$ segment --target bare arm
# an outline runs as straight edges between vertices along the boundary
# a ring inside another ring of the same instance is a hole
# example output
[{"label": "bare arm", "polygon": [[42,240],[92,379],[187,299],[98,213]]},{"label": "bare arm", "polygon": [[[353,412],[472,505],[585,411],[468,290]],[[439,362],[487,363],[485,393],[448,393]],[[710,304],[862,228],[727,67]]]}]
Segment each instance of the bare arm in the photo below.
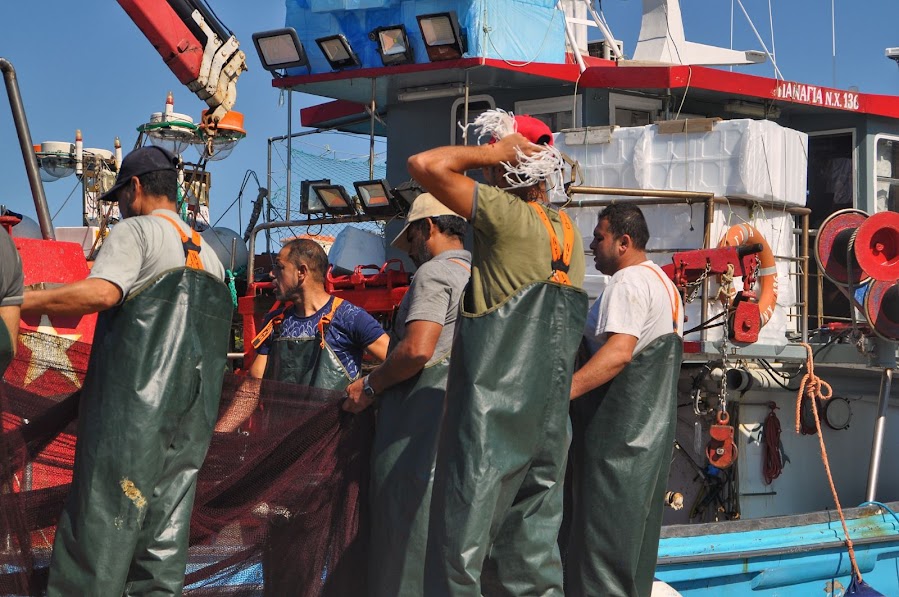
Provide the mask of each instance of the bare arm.
[{"label": "bare arm", "polygon": [[23,313],[32,313],[56,315],[67,315],[78,316],[106,310],[116,305],[121,301],[122,293],[118,286],[106,280],[98,278],[89,278],[49,290],[27,291],[24,296],[24,302],[21,309]]},{"label": "bare arm", "polygon": [[491,145],[471,146],[448,146],[440,147],[411,156],[408,160],[407,166],[410,173],[420,184],[451,210],[465,218],[471,218],[473,209],[473,200],[476,182],[462,173],[468,170],[495,166],[505,162],[516,163],[517,159],[516,149],[520,148],[527,156],[542,151],[542,147],[531,143],[522,135],[514,133]]},{"label": "bare arm", "polygon": [[608,382],[620,373],[627,364],[631,361],[637,341],[636,337],[628,334],[608,333],[606,342],[581,369],[574,373],[571,386],[570,399],[575,399],[592,390]]},{"label": "bare arm", "polygon": [[[424,368],[433,355],[438,340],[444,326],[434,322],[417,320],[407,324],[407,334],[397,345],[382,364],[369,374],[369,385],[378,393],[412,377]],[[343,409],[350,412],[360,412],[369,406],[373,401],[365,395],[362,388],[363,384],[361,379],[354,382],[347,389],[347,399],[344,403]]]},{"label": "bare arm", "polygon": [[377,340],[366,347],[366,351],[378,360],[383,361],[387,358],[387,352],[389,345],[389,338],[388,334],[384,333]]},{"label": "bare arm", "polygon": [[9,333],[12,345],[13,355],[15,356],[18,344],[17,340],[20,321],[20,306],[16,305],[14,306],[10,306],[0,307],[0,320],[6,327]]},{"label": "bare arm", "polygon": [[249,376],[242,383],[234,400],[222,415],[214,428],[214,432],[233,432],[251,416],[258,406],[259,402],[260,382],[264,374],[267,362],[267,355],[257,355],[249,368]]}]

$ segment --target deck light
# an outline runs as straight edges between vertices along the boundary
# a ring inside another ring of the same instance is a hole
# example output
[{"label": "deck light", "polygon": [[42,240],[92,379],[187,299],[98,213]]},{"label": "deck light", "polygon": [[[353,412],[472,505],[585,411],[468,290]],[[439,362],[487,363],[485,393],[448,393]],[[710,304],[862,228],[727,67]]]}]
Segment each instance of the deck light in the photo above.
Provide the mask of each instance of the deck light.
[{"label": "deck light", "polygon": [[74,155],[75,149],[74,144],[66,142],[45,142],[34,147],[39,161],[41,180],[45,182],[52,182],[68,176],[75,172],[75,162]]},{"label": "deck light", "polygon": [[346,37],[342,33],[337,35],[329,36],[316,39],[316,42],[333,70],[338,70],[350,67],[358,66],[361,64],[357,56],[351,47]]},{"label": "deck light", "polygon": [[333,215],[355,215],[356,213],[353,200],[351,199],[342,185],[311,185],[311,189],[316,197],[324,206],[327,212]]},{"label": "deck light", "polygon": [[395,215],[399,210],[390,192],[388,183],[384,180],[371,180],[367,181],[353,182],[355,188],[363,210],[367,215],[374,216],[390,216]]},{"label": "deck light", "polygon": [[312,190],[312,185],[330,185],[330,179],[322,179],[318,180],[305,180],[301,182],[301,213],[309,215],[323,213],[326,211],[325,207]]},{"label": "deck light", "polygon": [[461,59],[467,48],[464,38],[460,31],[457,17],[455,12],[445,12],[433,14],[421,15],[417,17],[430,62]]},{"label": "deck light", "polygon": [[253,34],[252,38],[263,66],[267,70],[273,73],[278,70],[299,66],[308,66],[308,58],[294,28],[283,28]]},{"label": "deck light", "polygon": [[420,185],[413,180],[402,183],[390,191],[402,212],[408,212],[411,208],[413,202],[423,191]]},{"label": "deck light", "polygon": [[402,25],[393,25],[395,26],[380,27],[373,30],[369,35],[370,39],[378,43],[379,53],[383,64],[387,66],[408,63],[413,61],[413,50],[410,44],[407,36],[405,27]]},{"label": "deck light", "polygon": [[[242,113],[231,110],[224,115],[213,128],[204,129],[200,141],[195,143],[195,147],[202,158],[212,161],[221,160],[229,156],[239,141],[246,137],[246,132],[243,127],[244,118]],[[207,114],[205,109],[201,116],[201,122],[205,122]]]}]

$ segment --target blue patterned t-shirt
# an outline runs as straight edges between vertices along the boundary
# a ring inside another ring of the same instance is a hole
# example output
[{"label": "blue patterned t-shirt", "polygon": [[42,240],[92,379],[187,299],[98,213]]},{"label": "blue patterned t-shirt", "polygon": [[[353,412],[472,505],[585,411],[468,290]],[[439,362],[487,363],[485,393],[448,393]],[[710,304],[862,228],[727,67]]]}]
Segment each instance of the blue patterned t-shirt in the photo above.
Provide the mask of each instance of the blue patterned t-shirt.
[{"label": "blue patterned t-shirt", "polygon": [[[351,377],[354,378],[359,374],[364,350],[368,346],[379,339],[385,332],[373,317],[362,309],[344,300],[337,309],[325,335],[325,341],[332,349]],[[288,309],[281,324],[280,338],[302,338],[315,337],[321,317],[330,312],[333,300],[333,296],[319,311],[308,317],[298,317],[293,308]],[[258,350],[258,354],[265,355],[269,354],[274,337],[270,335]],[[263,323],[264,326],[272,316],[268,315]]]}]

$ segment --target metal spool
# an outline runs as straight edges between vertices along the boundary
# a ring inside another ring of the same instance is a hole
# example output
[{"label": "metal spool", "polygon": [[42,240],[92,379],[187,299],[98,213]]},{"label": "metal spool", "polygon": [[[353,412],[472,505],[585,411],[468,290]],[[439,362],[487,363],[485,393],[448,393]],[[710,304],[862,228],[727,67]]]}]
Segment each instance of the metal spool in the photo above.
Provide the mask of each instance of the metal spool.
[{"label": "metal spool", "polygon": [[[869,217],[863,210],[847,209],[836,212],[827,218],[819,228],[815,243],[815,257],[820,272],[830,281],[840,286],[857,285],[866,281],[869,277],[867,270],[863,270],[858,261],[857,251],[850,251],[850,245],[858,243],[853,243],[853,236]],[[852,273],[852,280],[848,279],[850,268]]]},{"label": "metal spool", "polygon": [[869,286],[864,299],[864,313],[866,318],[878,335],[888,340],[899,341],[899,285],[894,281],[874,281]]},{"label": "metal spool", "polygon": [[875,280],[882,281],[892,281],[899,280],[899,213],[891,212],[880,212],[869,217],[858,228],[854,245],[854,251],[858,264],[867,275]]}]

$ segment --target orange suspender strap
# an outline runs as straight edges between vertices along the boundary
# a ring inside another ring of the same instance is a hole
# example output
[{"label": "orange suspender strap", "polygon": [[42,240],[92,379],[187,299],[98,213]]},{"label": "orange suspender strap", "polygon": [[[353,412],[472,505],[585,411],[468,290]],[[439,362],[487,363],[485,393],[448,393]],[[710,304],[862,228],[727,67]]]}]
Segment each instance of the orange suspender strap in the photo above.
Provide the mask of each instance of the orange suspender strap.
[{"label": "orange suspender strap", "polygon": [[334,297],[330,311],[327,314],[323,315],[318,324],[318,328],[321,338],[321,348],[324,349],[326,345],[325,340],[325,334],[328,326],[330,325],[337,310],[344,300],[338,297]]},{"label": "orange suspender strap", "polygon": [[195,230],[191,230],[191,236],[188,237],[176,221],[168,216],[161,214],[152,214],[170,222],[175,228],[180,236],[184,251],[186,260],[185,265],[190,268],[204,270],[199,254],[201,247],[201,240],[199,235]]},{"label": "orange suspender strap", "polygon": [[449,258],[448,260],[453,262],[459,265],[465,269],[470,272],[471,270],[470,265],[467,263],[459,259],[453,258]]},{"label": "orange suspender strap", "polygon": [[254,350],[257,350],[268,338],[272,333],[275,325],[280,324],[283,320],[285,311],[293,305],[290,301],[284,303],[277,301],[269,312],[274,314],[265,325],[253,339],[251,343]]},{"label": "orange suspender strap", "polygon": [[673,330],[676,334],[678,325],[680,301],[677,298],[677,291],[672,299],[671,288],[671,284],[666,282],[662,275],[654,268],[645,264],[640,264],[641,266],[646,268],[653,272],[660,280],[666,288],[672,308],[672,316]]},{"label": "orange suspender strap", "polygon": [[551,277],[553,281],[567,285],[571,285],[568,273],[569,266],[574,244],[574,231],[570,218],[563,212],[559,212],[563,230],[563,236],[564,248],[560,246],[555,230],[542,206],[535,202],[529,202],[530,206],[535,210],[548,232],[551,246],[553,272]]}]

